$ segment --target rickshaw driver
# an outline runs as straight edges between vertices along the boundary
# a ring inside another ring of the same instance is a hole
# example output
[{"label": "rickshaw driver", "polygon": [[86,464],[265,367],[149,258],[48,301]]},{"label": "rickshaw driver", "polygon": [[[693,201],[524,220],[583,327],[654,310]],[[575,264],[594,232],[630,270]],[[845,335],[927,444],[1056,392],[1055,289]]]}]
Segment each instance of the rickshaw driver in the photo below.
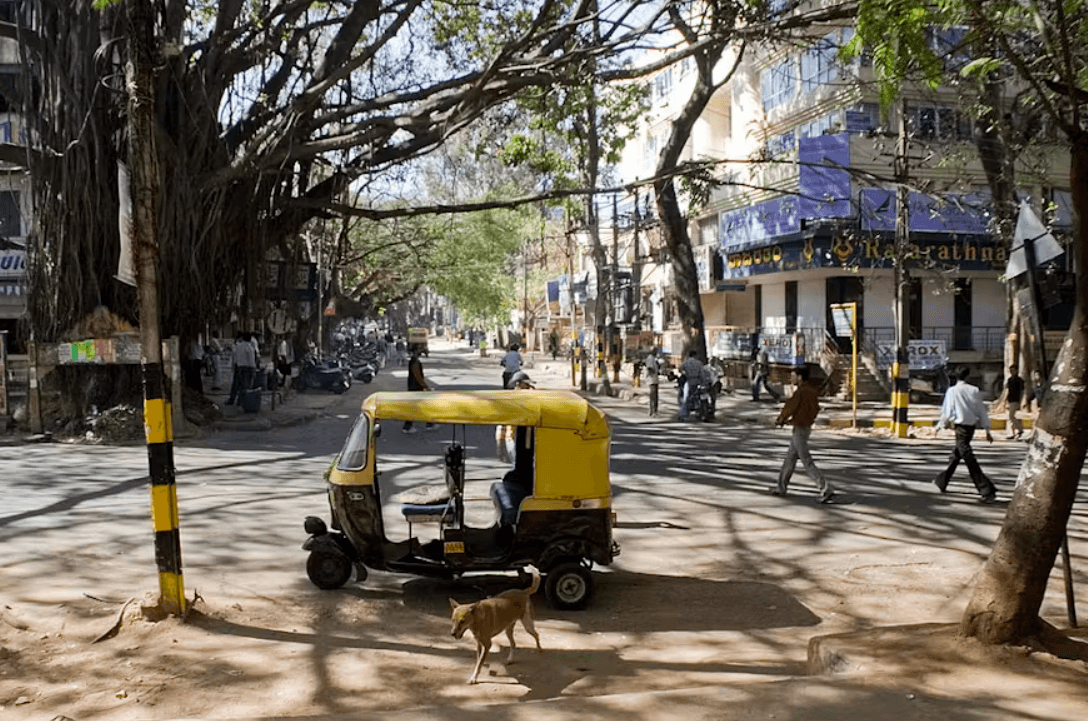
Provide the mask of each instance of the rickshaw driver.
[{"label": "rickshaw driver", "polygon": [[533,462],[533,452],[530,428],[518,426],[515,431],[516,448],[513,468],[503,475],[503,479],[492,484],[490,494],[499,512],[499,525],[504,526],[512,526],[516,523],[518,510],[522,501],[532,494]]}]

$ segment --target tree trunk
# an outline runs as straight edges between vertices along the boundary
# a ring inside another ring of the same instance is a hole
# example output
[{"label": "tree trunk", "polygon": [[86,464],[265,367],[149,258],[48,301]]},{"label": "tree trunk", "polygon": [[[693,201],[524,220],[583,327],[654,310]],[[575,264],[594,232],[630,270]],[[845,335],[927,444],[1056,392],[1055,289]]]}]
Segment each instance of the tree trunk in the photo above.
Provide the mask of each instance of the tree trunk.
[{"label": "tree trunk", "polygon": [[680,209],[674,182],[670,179],[655,184],[656,203],[661,221],[662,234],[670,253],[673,270],[678,312],[681,320],[684,339],[681,357],[686,357],[690,349],[695,349],[702,360],[706,361],[705,321],[699,292],[697,271],[685,216]]},{"label": "tree trunk", "polygon": [[1017,481],[1016,488],[999,536],[979,576],[960,626],[962,634],[993,644],[1017,642],[1037,633],[1041,627],[1039,613],[1047,584],[1071,512],[1088,443],[1085,421],[1088,417],[1088,285],[1083,280],[1088,272],[1088,255],[1083,247],[1088,237],[1088,133],[1080,131],[1071,138],[1071,184],[1077,219],[1075,262],[1077,283],[1074,319],[1052,371],[1046,399],[1037,422],[1035,436]]},{"label": "tree trunk", "polygon": [[674,121],[670,136],[661,154],[657,169],[658,180],[654,183],[656,205],[661,221],[662,234],[670,253],[677,296],[677,306],[684,335],[684,346],[680,354],[685,357],[690,349],[695,349],[703,361],[708,360],[704,318],[699,291],[697,271],[685,214],[681,211],[672,174],[677,170],[683,149],[690,137],[694,125],[701,116],[717,87],[712,80],[713,69],[720,58],[725,45],[716,42],[694,56],[698,73],[695,86],[682,111]]}]

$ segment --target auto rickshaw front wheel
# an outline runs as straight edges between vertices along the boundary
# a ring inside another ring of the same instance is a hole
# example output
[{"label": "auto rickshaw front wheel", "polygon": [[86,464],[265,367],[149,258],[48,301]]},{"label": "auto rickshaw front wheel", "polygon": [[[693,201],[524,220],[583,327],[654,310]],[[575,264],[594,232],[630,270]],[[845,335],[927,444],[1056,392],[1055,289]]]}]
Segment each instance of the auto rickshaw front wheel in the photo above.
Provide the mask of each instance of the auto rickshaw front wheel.
[{"label": "auto rickshaw front wheel", "polygon": [[557,565],[547,572],[545,584],[545,592],[548,599],[555,608],[562,610],[580,610],[586,606],[593,595],[595,584],[592,571],[581,563],[571,562]]},{"label": "auto rickshaw front wheel", "polygon": [[322,553],[315,552],[309,555],[306,566],[307,574],[314,585],[323,590],[330,590],[342,587],[351,578],[352,566],[351,560],[342,554]]}]

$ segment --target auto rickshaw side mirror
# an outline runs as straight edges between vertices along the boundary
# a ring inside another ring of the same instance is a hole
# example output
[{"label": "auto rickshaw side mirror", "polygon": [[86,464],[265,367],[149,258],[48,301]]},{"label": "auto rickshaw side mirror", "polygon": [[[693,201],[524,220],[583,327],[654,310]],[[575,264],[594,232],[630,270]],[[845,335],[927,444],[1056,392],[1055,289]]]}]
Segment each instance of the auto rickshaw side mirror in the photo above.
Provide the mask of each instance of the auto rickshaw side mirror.
[{"label": "auto rickshaw side mirror", "polygon": [[380,423],[375,423],[373,430],[373,437],[378,439],[381,435],[382,428]]}]

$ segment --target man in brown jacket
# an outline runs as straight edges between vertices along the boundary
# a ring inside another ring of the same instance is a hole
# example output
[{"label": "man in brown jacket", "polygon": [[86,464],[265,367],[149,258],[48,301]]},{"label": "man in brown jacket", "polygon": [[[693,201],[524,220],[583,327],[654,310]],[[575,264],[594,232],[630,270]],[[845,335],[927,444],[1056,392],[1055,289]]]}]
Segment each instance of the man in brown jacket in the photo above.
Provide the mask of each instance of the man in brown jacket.
[{"label": "man in brown jacket", "polygon": [[799,457],[806,472],[816,483],[819,492],[818,503],[825,504],[833,502],[835,493],[823,474],[815,464],[809,451],[808,442],[814,422],[820,410],[817,389],[808,382],[809,372],[805,365],[794,370],[797,389],[785,403],[776,421],[776,427],[792,422],[793,428],[791,442],[785,459],[781,468],[777,484],[772,490],[773,495],[784,496],[787,492],[789,482]]}]

